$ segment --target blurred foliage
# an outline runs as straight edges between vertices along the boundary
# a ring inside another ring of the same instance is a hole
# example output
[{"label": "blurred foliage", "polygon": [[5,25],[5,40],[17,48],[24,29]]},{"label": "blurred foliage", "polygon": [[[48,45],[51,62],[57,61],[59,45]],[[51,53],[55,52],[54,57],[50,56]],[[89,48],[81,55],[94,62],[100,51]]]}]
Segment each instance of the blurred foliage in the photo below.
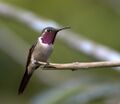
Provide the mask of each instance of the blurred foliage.
[{"label": "blurred foliage", "polygon": [[[73,31],[80,33],[89,38],[97,42],[99,42],[115,49],[119,51],[120,51],[119,41],[120,35],[120,28],[119,30],[120,24],[120,17],[119,13],[116,13],[114,9],[109,5],[109,0],[105,3],[103,2],[99,2],[102,0],[59,0],[61,1],[55,0],[33,0],[4,0],[4,2],[9,3],[24,9],[29,10],[45,18],[48,18],[54,20],[59,23],[65,26],[71,26]],[[53,79],[55,78],[56,82],[51,84],[48,84],[40,80],[34,75],[28,87],[23,95],[19,96],[17,94],[17,89],[23,73],[24,66],[22,66],[9,56],[1,50],[0,51],[0,59],[1,57],[0,64],[1,62],[0,71],[0,84],[1,82],[0,91],[0,103],[3,104],[10,104],[8,103],[17,104],[25,104],[29,102],[35,95],[41,93],[39,92],[44,93],[48,91],[52,88],[54,88],[52,90],[60,85],[61,85],[71,80],[75,79],[78,83],[83,84],[83,85],[80,86],[84,86],[84,83],[89,83],[85,87],[85,88],[89,87],[89,84],[93,83],[97,84],[100,83],[106,83],[113,82],[119,83],[120,77],[120,73],[116,71],[112,70],[107,70],[107,68],[97,70],[75,71],[77,72],[67,71],[52,71],[54,72],[47,71],[51,74],[51,78],[50,79],[47,75],[46,78],[49,82],[55,81],[51,79],[53,74],[54,75]],[[80,53],[71,49],[67,46],[61,41],[57,39],[55,46],[54,53],[52,54],[51,61],[54,62],[61,62],[84,61],[91,61],[95,60],[94,58],[90,57],[87,56],[82,53]],[[0,27],[5,27],[9,28],[13,31],[21,38],[30,44],[33,44],[39,35],[39,33],[38,33],[33,30],[32,30],[23,24],[17,21],[3,17],[0,16]],[[64,104],[64,102],[65,98],[69,98],[70,96],[74,95],[75,92],[74,92],[64,95],[64,97],[59,99],[59,96],[55,96],[58,97],[58,101],[53,104]],[[105,98],[100,98],[95,100],[94,100],[87,104],[105,104],[104,99]],[[78,90],[76,89],[77,93],[84,92],[84,90]],[[86,80],[90,80],[92,81],[85,82],[83,81]]]}]

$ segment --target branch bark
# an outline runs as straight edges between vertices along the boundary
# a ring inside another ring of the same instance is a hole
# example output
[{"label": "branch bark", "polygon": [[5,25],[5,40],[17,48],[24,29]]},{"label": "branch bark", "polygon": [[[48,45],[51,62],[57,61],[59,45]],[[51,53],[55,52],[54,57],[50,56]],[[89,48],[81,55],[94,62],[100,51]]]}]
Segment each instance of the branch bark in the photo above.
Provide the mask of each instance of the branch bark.
[{"label": "branch bark", "polygon": [[41,62],[37,62],[37,64],[44,65],[44,68],[47,68],[47,70],[74,70],[83,69],[96,68],[111,67],[119,67],[120,65],[120,61],[104,61],[100,62],[80,62],[66,63],[61,64],[63,63],[49,63]]}]

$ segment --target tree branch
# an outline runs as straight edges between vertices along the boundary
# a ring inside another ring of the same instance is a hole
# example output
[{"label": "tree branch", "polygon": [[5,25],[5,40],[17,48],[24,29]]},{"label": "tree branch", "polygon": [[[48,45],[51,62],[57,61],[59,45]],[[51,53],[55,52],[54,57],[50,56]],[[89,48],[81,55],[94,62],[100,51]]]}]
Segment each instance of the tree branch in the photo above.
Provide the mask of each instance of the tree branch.
[{"label": "tree branch", "polygon": [[37,62],[37,64],[44,65],[45,68],[47,68],[47,70],[74,70],[83,69],[96,68],[111,67],[119,67],[120,65],[120,61],[104,61],[100,62],[80,62],[66,63],[61,64],[57,63],[49,63],[41,62]]}]

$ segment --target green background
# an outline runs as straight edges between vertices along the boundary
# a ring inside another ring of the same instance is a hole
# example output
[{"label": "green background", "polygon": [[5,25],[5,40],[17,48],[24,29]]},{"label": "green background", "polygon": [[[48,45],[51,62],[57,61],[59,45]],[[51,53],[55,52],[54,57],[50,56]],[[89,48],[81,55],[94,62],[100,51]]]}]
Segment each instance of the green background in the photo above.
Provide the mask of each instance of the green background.
[{"label": "green background", "polygon": [[[71,30],[84,36],[90,39],[119,51],[120,51],[119,41],[120,35],[120,15],[119,0],[112,4],[111,4],[109,0],[53,0],[4,0],[4,2],[17,6],[23,9],[31,11],[39,16],[53,20],[60,24],[64,26],[71,26]],[[22,76],[24,71],[23,70],[25,65],[23,66],[19,63],[15,61],[15,60],[2,50],[0,50],[0,104],[25,104],[29,103],[35,95],[44,93],[48,91],[53,90],[57,87],[74,79],[79,85],[79,81],[84,81],[80,83],[83,88],[74,91],[68,94],[67,95],[65,91],[65,95],[61,97],[57,96],[58,98],[51,99],[52,101],[58,99],[54,104],[65,104],[64,101],[77,93],[85,92],[85,89],[91,85],[97,85],[111,82],[112,83],[119,83],[120,77],[119,72],[111,69],[106,71],[107,68],[91,70],[79,71],[71,72],[73,71],[48,71],[53,78],[47,76],[45,77],[49,83],[43,81],[38,79],[35,74],[31,80],[28,87],[23,95],[17,95],[17,90]],[[49,61],[56,62],[63,62],[84,61],[97,61],[93,57],[87,56],[84,54],[72,49],[62,42],[62,41],[58,40],[55,43],[55,48],[53,53]],[[13,31],[17,35],[22,39],[31,45],[35,42],[40,33],[33,30],[21,23],[15,20],[0,16],[0,27],[6,27]],[[95,99],[87,104],[105,104],[104,99],[106,98],[101,98]],[[84,80],[90,80],[88,85],[86,87]],[[40,70],[36,72],[42,73]]]}]

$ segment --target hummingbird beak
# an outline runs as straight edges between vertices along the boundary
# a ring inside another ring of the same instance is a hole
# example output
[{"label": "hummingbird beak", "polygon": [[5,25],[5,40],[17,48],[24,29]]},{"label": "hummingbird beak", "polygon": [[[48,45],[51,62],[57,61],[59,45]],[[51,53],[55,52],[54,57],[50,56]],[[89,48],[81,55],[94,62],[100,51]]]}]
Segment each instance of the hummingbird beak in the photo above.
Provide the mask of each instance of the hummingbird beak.
[{"label": "hummingbird beak", "polygon": [[64,27],[57,30],[57,32],[58,32],[65,29],[70,29],[70,27],[68,26],[66,27]]}]

